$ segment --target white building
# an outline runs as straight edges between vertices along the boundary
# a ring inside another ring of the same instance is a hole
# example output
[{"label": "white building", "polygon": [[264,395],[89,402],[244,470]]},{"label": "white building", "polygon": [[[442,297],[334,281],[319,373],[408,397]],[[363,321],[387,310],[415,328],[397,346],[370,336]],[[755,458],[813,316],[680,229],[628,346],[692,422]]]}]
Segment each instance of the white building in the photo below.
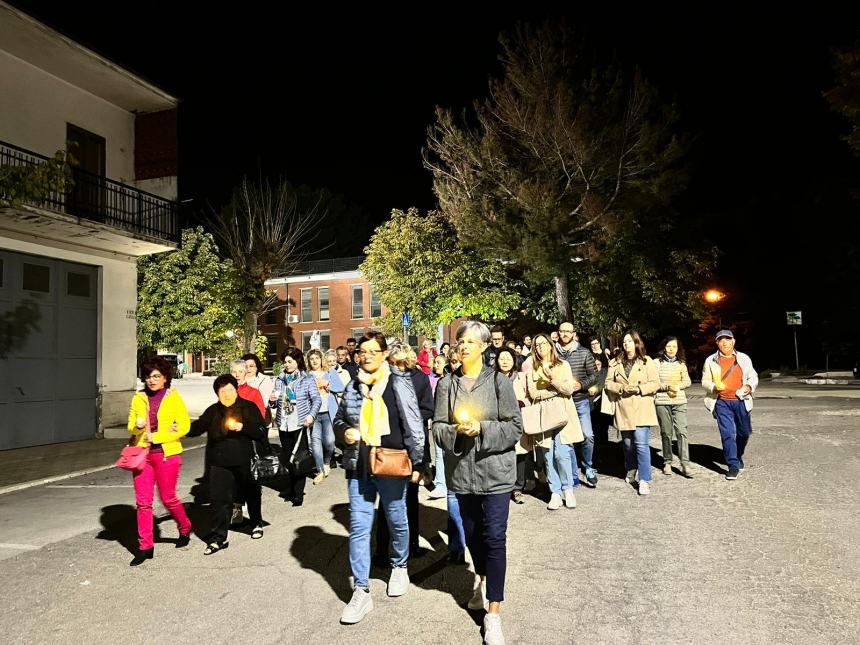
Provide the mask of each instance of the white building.
[{"label": "white building", "polygon": [[52,193],[40,204],[12,204],[0,200],[0,334],[8,321],[5,343],[12,346],[0,360],[0,449],[90,438],[98,434],[98,393],[101,388],[102,425],[124,424],[131,396],[136,384],[136,258],[173,249],[178,245],[176,98],[0,0],[0,165],[31,165],[64,149],[74,158],[74,186],[65,193]]}]

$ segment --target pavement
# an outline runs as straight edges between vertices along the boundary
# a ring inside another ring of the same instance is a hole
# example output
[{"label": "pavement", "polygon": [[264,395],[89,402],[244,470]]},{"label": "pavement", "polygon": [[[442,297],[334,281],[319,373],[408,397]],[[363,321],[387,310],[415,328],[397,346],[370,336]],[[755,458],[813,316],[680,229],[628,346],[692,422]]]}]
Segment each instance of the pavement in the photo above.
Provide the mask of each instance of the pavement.
[{"label": "pavement", "polygon": [[[578,508],[551,512],[535,496],[510,509],[507,576],[503,620],[508,643],[798,643],[860,643],[860,507],[855,490],[860,474],[860,405],[855,398],[760,398],[754,412],[754,432],[745,461],[747,468],[736,482],[725,481],[718,433],[699,400],[688,408],[695,479],[660,475],[659,434],[651,432],[654,478],[651,497],[640,497],[623,481],[624,469],[617,440],[599,449],[601,478],[597,489],[577,488]],[[309,486],[305,505],[297,509],[281,501],[274,489],[264,489],[263,509],[268,525],[264,539],[252,542],[247,532],[232,533],[230,549],[206,558],[199,538],[183,550],[174,549],[175,525],[162,515],[155,559],[136,569],[126,566],[135,547],[134,502],[129,474],[113,469],[0,495],[0,629],[5,643],[49,643],[79,640],[88,643],[229,643],[249,640],[260,644],[324,642],[384,645],[480,643],[481,613],[464,609],[475,579],[471,568],[445,566],[445,501],[428,501],[422,491],[421,542],[430,552],[410,562],[411,587],[405,597],[389,598],[384,594],[388,571],[374,569],[371,584],[376,609],[358,626],[341,626],[337,620],[349,593],[347,497],[342,471],[336,470],[322,486]],[[192,504],[191,490],[202,471],[202,450],[186,451],[179,490],[187,501],[197,536],[207,531],[208,508]]]}]

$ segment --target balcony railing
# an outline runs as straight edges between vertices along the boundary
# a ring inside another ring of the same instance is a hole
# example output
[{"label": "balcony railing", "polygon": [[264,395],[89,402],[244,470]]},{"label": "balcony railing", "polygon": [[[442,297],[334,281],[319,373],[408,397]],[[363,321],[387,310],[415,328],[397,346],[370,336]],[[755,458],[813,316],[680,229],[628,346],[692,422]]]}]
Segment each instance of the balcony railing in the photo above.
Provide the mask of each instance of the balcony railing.
[{"label": "balcony railing", "polygon": [[[43,201],[33,205],[71,215],[126,231],[176,243],[181,239],[178,206],[175,202],[121,183],[82,170],[72,166],[72,184],[65,192],[53,191],[46,194]],[[0,141],[0,165],[19,167],[40,164],[50,159],[34,152]]]},{"label": "balcony railing", "polygon": [[322,273],[331,273],[357,270],[364,260],[364,256],[354,256],[342,258],[313,260],[298,263],[287,273],[290,275],[304,275]]}]

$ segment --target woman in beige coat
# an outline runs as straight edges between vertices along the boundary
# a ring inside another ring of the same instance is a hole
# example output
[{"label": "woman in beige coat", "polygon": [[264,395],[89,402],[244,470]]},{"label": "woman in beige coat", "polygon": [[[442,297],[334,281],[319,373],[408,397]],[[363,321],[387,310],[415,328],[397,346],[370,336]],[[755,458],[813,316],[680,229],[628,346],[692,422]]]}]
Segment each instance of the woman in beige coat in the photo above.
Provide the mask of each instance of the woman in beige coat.
[{"label": "woman in beige coat", "polygon": [[654,396],[660,387],[658,371],[655,362],[646,356],[644,344],[636,330],[624,334],[621,355],[610,363],[605,386],[615,407],[614,425],[621,432],[627,473],[626,482],[633,483],[638,463],[639,495],[650,494],[651,464],[649,442],[650,427],[658,425]]},{"label": "woman in beige coat", "polygon": [[567,408],[568,424],[559,430],[530,436],[524,448],[531,451],[536,445],[546,449],[546,466],[551,495],[547,508],[552,511],[561,508],[563,495],[565,507],[576,508],[574,492],[575,455],[572,444],[583,441],[583,435],[576,410],[570,398],[574,390],[575,381],[569,363],[559,358],[554,345],[546,334],[539,334],[534,337],[532,345],[532,366],[524,375],[529,402],[533,405],[540,405],[556,397],[562,397]]}]

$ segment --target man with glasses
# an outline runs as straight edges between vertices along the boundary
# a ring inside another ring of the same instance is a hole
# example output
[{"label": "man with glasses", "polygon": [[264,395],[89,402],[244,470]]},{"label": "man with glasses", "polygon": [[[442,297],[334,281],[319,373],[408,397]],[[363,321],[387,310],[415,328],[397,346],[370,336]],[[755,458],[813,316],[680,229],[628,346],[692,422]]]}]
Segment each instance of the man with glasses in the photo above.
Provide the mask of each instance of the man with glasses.
[{"label": "man with glasses", "polygon": [[484,350],[483,355],[484,364],[490,367],[495,367],[495,360],[498,353],[505,343],[505,337],[504,332],[501,327],[496,326],[491,329],[490,341],[491,339],[491,344]]},{"label": "man with glasses", "polygon": [[567,361],[570,366],[575,379],[574,390],[571,398],[577,410],[580,423],[585,440],[582,446],[582,462],[587,483],[595,488],[598,480],[597,473],[593,466],[594,436],[591,420],[590,401],[588,394],[588,388],[595,384],[597,377],[596,365],[591,351],[581,346],[576,340],[576,330],[572,323],[565,321],[560,324],[558,330],[559,339],[556,348],[560,358]]}]

